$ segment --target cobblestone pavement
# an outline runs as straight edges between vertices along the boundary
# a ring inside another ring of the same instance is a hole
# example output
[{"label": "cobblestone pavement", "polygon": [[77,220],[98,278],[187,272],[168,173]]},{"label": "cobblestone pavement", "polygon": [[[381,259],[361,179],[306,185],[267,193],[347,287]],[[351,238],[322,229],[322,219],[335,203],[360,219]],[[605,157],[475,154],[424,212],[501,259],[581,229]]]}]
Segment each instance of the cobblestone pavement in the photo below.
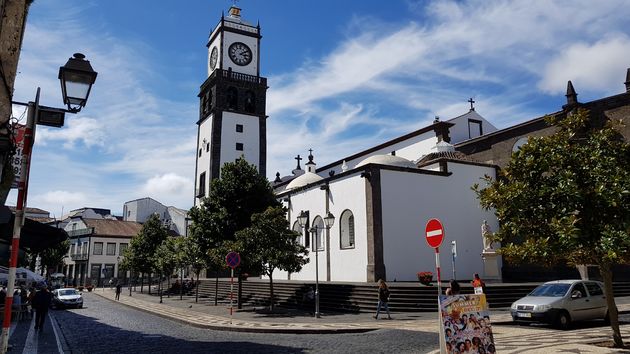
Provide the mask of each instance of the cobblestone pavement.
[{"label": "cobblestone pavement", "polygon": [[[367,337],[376,336],[384,331],[402,331],[406,333],[421,332],[425,338],[422,347],[397,348],[399,352],[415,352],[419,353],[438,352],[436,313],[402,313],[394,314],[395,320],[391,321],[382,320],[376,321],[371,318],[371,314],[326,314],[319,320],[301,313],[281,315],[274,317],[252,311],[236,311],[231,323],[225,306],[214,306],[195,304],[192,299],[164,298],[164,304],[158,304],[159,297],[135,293],[133,297],[121,296],[122,304],[136,307],[148,312],[158,312],[163,316],[175,318],[180,321],[194,323],[199,326],[226,330],[269,331],[304,333],[321,330],[325,332],[367,330],[377,330],[369,333]],[[568,331],[556,330],[547,326],[534,326],[526,327],[513,325],[509,314],[506,310],[492,311],[493,328],[498,353],[559,353],[566,352],[589,353],[614,353],[622,351],[594,346],[593,343],[611,339],[611,329],[600,321],[594,321],[578,325]],[[630,341],[630,298],[618,298],[616,304],[624,313],[620,315],[622,335],[626,341]],[[112,298],[113,294],[106,291],[99,296]],[[393,339],[385,339],[389,343],[393,343]]]},{"label": "cobblestone pavement", "polygon": [[389,329],[383,329],[367,333],[325,334],[310,334],[248,333],[205,329],[182,324],[144,311],[140,311],[88,293],[85,297],[85,309],[54,311],[54,316],[62,333],[63,338],[72,353],[248,353],[387,353],[391,352],[404,353],[425,353],[437,349],[437,339],[435,333]]}]

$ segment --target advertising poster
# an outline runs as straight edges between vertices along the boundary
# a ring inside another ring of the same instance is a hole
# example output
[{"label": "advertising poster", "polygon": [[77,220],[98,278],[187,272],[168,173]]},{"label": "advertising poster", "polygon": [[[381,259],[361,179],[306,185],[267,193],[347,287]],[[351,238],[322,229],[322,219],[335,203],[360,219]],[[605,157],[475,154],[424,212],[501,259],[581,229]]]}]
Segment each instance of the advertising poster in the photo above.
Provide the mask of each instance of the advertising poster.
[{"label": "advertising poster", "polygon": [[446,353],[452,354],[475,353],[496,353],[490,320],[490,316],[487,302],[484,294],[466,295],[440,296],[440,305],[441,317],[444,328],[444,336],[446,344]]}]

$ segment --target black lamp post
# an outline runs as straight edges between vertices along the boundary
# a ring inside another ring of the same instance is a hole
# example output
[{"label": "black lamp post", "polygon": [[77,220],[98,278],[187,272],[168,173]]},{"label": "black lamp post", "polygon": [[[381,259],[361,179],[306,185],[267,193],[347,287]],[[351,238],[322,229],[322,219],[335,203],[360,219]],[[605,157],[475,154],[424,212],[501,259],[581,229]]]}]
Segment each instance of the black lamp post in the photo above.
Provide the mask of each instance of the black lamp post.
[{"label": "black lamp post", "polygon": [[[313,225],[309,230],[312,238],[312,246],[315,251],[315,278],[316,283],[315,296],[315,314],[316,318],[320,318],[319,303],[319,285],[318,268],[319,270],[318,262],[319,242],[315,242],[318,240],[317,235],[318,230],[323,230],[319,227],[317,225]],[[330,229],[334,225],[335,217],[329,211],[324,219],[325,229]],[[298,217],[298,224],[302,227],[306,227],[308,219],[308,212],[301,211]]]},{"label": "black lamp post", "polygon": [[8,340],[11,321],[11,309],[13,301],[14,286],[21,229],[24,222],[24,214],[27,204],[26,199],[27,195],[32,148],[34,141],[36,124],[59,127],[63,126],[65,112],[77,113],[85,106],[92,86],[95,81],[97,74],[82,54],[76,53],[64,66],[59,68],[59,78],[61,82],[63,101],[68,106],[68,110],[39,106],[40,87],[37,88],[35,101],[27,103],[17,102],[11,102],[17,105],[28,106],[28,111],[24,137],[24,146],[21,158],[21,171],[18,181],[18,192],[13,231],[12,250],[9,261],[9,271],[7,293],[5,300],[5,306],[0,350],[4,353],[8,350]]}]

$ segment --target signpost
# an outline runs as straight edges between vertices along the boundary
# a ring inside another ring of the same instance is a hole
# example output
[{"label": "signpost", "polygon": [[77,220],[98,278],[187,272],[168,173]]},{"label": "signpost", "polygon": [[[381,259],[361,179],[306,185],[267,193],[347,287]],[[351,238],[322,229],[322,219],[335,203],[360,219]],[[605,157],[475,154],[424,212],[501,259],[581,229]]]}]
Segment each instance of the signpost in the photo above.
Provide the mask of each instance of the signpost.
[{"label": "signpost", "polygon": [[15,132],[15,143],[16,151],[11,161],[14,175],[14,179],[12,183],[11,188],[18,188],[18,182],[20,179],[22,168],[22,164],[24,144],[24,137],[26,129],[26,125],[15,124],[13,128]]},{"label": "signpost", "polygon": [[[438,309],[441,309],[440,296],[442,295],[441,284],[440,259],[439,258],[439,248],[444,239],[444,228],[440,220],[433,218],[427,222],[425,229],[425,236],[428,246],[435,249],[436,259],[436,269],[438,289]],[[444,334],[444,325],[442,321],[441,312],[438,310],[438,317],[440,332],[440,347],[441,353],[446,353],[446,346]]]},{"label": "signpost", "polygon": [[234,269],[238,266],[239,266],[241,260],[240,255],[236,252],[231,251],[233,252],[229,252],[226,256],[226,261],[227,265],[231,268],[230,294],[230,324],[232,324],[233,306],[233,287]]}]

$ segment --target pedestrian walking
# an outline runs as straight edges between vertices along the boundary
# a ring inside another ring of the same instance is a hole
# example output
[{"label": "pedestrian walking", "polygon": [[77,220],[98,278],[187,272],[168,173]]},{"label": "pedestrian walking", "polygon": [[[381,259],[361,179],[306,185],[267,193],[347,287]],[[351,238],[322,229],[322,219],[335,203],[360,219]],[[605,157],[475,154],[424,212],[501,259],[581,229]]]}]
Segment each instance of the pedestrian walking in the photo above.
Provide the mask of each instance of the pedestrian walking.
[{"label": "pedestrian walking", "polygon": [[52,299],[52,295],[49,291],[47,287],[42,287],[35,295],[33,299],[33,303],[32,307],[36,310],[35,325],[35,330],[42,330],[49,307]]},{"label": "pedestrian walking", "polygon": [[122,289],[122,286],[120,282],[119,281],[116,285],[115,295],[115,299],[118,300],[119,300]]},{"label": "pedestrian walking", "polygon": [[460,292],[460,286],[458,282],[456,280],[452,279],[449,283],[449,287],[447,289],[445,294],[448,296],[454,295],[458,295]]},{"label": "pedestrian walking", "polygon": [[386,310],[389,320],[393,319],[392,318],[389,311],[388,304],[389,299],[390,295],[390,291],[387,285],[383,279],[379,279],[377,285],[378,283],[378,301],[376,315],[372,316],[377,320],[382,306]]},{"label": "pedestrian walking", "polygon": [[475,273],[473,279],[471,283],[475,291],[475,294],[484,293],[486,293],[486,286],[484,282],[480,279],[479,274]]}]

